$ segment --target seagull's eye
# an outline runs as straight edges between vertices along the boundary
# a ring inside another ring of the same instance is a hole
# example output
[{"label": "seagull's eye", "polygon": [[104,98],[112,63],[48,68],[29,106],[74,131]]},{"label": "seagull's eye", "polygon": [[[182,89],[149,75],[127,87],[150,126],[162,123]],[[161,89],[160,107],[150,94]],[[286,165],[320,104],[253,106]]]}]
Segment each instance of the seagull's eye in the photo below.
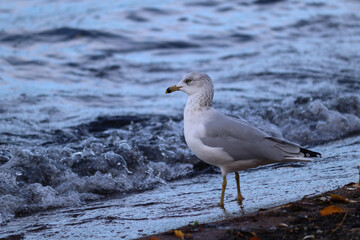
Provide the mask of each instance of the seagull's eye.
[{"label": "seagull's eye", "polygon": [[191,83],[192,80],[190,79],[186,79],[185,82],[187,84]]}]

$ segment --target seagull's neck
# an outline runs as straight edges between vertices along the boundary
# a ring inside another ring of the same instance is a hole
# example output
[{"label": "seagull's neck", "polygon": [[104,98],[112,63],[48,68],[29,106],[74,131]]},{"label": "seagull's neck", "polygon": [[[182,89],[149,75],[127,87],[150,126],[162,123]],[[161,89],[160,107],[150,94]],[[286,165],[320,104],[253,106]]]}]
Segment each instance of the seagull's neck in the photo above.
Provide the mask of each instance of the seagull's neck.
[{"label": "seagull's neck", "polygon": [[200,112],[208,110],[211,108],[212,108],[213,92],[214,91],[210,91],[206,92],[202,92],[191,95],[188,97],[186,105],[184,111],[184,117],[186,118],[191,114],[196,112]]}]

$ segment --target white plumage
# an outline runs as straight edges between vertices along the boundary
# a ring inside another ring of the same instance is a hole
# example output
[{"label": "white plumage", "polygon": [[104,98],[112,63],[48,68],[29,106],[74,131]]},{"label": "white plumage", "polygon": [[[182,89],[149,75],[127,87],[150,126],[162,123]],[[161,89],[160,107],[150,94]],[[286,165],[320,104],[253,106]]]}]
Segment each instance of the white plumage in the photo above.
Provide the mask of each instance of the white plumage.
[{"label": "white plumage", "polygon": [[241,203],[243,199],[240,191],[239,176],[237,171],[278,162],[301,161],[310,161],[314,157],[320,156],[320,154],[303,148],[296,144],[285,140],[273,137],[246,122],[226,116],[215,110],[212,106],[214,91],[213,83],[209,76],[203,73],[193,72],[185,75],[181,81],[175,85],[168,88],[165,93],[181,90],[189,95],[184,111],[184,133],[186,142],[190,149],[198,158],[207,163],[216,166],[220,168],[223,176],[223,186],[221,198],[219,206],[224,206],[223,202],[226,183],[226,175],[231,172],[235,172],[238,194],[237,200]]}]

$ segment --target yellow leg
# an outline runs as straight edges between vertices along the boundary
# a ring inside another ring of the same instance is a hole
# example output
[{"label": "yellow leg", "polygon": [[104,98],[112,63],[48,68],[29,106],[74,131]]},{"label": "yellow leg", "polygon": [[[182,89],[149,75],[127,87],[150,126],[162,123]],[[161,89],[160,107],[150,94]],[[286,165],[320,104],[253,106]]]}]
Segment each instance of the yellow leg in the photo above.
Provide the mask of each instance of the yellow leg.
[{"label": "yellow leg", "polygon": [[235,178],[237,185],[237,197],[236,199],[241,205],[243,200],[244,199],[241,193],[240,188],[240,181],[239,183],[240,178],[238,172],[235,172]]},{"label": "yellow leg", "polygon": [[220,207],[224,208],[224,198],[225,190],[227,183],[226,176],[223,176],[222,188],[221,197],[219,205]]}]

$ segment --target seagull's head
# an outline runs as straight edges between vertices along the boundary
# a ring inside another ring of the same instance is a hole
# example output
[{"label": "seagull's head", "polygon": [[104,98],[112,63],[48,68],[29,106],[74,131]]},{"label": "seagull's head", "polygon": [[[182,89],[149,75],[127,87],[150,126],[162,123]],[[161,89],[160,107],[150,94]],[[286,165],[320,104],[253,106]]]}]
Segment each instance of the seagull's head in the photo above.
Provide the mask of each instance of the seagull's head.
[{"label": "seagull's head", "polygon": [[205,91],[209,91],[209,90],[213,92],[213,86],[211,78],[206,74],[205,73],[195,72],[190,72],[185,75],[177,84],[166,89],[165,94],[170,93],[176,91],[182,91],[188,94],[188,95],[192,95],[199,92]]}]

